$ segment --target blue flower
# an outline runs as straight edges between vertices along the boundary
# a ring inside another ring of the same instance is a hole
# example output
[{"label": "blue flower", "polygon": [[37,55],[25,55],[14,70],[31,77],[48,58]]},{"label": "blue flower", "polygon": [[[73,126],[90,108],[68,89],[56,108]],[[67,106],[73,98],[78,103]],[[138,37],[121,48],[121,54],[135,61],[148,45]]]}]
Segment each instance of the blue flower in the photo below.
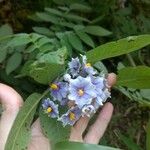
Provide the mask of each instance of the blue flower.
[{"label": "blue flower", "polygon": [[92,117],[90,116],[96,112],[96,110],[93,105],[90,104],[88,105],[83,106],[82,111],[82,116],[86,116],[85,115],[88,117]]},{"label": "blue flower", "polygon": [[81,116],[81,112],[82,113],[81,109],[80,109],[77,107],[73,107],[67,111],[67,113],[62,115],[58,120],[62,122],[63,124],[63,126],[65,126],[69,124],[70,125],[72,126],[76,123],[77,119],[78,121]]},{"label": "blue flower", "polygon": [[53,96],[54,100],[57,100],[61,102],[61,101],[64,97],[65,99],[68,93],[68,84],[64,82],[55,82],[51,84],[50,87],[51,95]]},{"label": "blue flower", "polygon": [[43,108],[45,113],[48,114],[49,117],[53,118],[57,118],[59,114],[58,107],[58,105],[57,105],[52,101],[48,98],[46,99],[42,102],[42,108]]},{"label": "blue flower", "polygon": [[68,96],[68,99],[71,100],[75,101],[75,105],[76,103],[80,109],[81,108],[86,104],[90,104],[92,101],[92,99],[96,97],[95,87],[91,82],[91,78],[89,77],[84,78],[80,76],[75,79],[73,79],[70,81],[69,88],[69,92],[70,92]]},{"label": "blue flower", "polygon": [[96,90],[95,90],[97,95],[94,101],[94,106],[96,109],[100,106],[103,105],[102,101],[103,103],[102,95],[104,95],[103,89],[106,88],[105,84],[105,80],[107,80],[103,77],[98,77],[100,76],[94,77],[96,76],[89,76],[91,77],[91,81],[94,86],[95,86]]},{"label": "blue flower", "polygon": [[91,66],[91,64],[87,62],[87,60],[86,56],[83,55],[82,58],[83,65],[82,66],[82,74],[86,74],[85,73],[89,75],[94,75],[98,72]]},{"label": "blue flower", "polygon": [[79,73],[81,65],[78,57],[76,58],[72,58],[71,62],[68,63],[70,72],[73,77],[77,76]]}]

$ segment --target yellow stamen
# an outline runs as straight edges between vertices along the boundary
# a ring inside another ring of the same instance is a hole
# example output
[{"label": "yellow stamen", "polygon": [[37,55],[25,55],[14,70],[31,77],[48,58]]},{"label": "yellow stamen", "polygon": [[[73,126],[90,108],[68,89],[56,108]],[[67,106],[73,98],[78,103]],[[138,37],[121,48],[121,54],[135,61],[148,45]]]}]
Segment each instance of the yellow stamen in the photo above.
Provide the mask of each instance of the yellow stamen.
[{"label": "yellow stamen", "polygon": [[50,107],[48,107],[46,111],[47,113],[51,113],[52,112],[52,108]]},{"label": "yellow stamen", "polygon": [[70,112],[69,115],[69,117],[71,121],[74,120],[75,120],[75,114],[72,112]]},{"label": "yellow stamen", "polygon": [[83,89],[79,89],[78,92],[79,96],[82,96],[84,93]]},{"label": "yellow stamen", "polygon": [[87,63],[86,66],[87,67],[91,67],[91,63]]},{"label": "yellow stamen", "polygon": [[59,88],[57,84],[53,83],[50,85],[50,88],[53,90],[57,90]]}]

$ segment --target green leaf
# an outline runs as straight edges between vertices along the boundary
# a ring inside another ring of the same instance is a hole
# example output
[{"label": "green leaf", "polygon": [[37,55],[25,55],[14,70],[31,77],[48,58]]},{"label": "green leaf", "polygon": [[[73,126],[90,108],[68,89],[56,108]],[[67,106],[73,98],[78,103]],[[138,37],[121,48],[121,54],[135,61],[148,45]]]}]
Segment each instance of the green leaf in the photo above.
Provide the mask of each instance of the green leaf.
[{"label": "green leaf", "polygon": [[92,39],[89,35],[84,32],[80,31],[76,31],[76,33],[83,42],[85,42],[85,43],[93,48],[95,47],[94,43]]},{"label": "green leaf", "polygon": [[45,8],[44,10],[54,15],[61,16],[62,17],[63,16],[61,11],[57,10],[58,9],[49,8]]},{"label": "green leaf", "polygon": [[150,89],[142,89],[141,88],[140,93],[142,96],[143,97],[150,100]]},{"label": "green leaf", "polygon": [[74,14],[68,13],[70,14],[65,14],[63,17],[69,20],[70,22],[70,20],[74,21],[78,21],[91,22],[87,19]]},{"label": "green leaf", "polygon": [[150,121],[149,119],[146,129],[146,150],[149,150],[150,148]]},{"label": "green leaf", "polygon": [[75,33],[68,33],[67,36],[68,36],[68,40],[74,49],[78,50],[79,52],[83,52],[83,46],[80,39],[77,37]]},{"label": "green leaf", "polygon": [[13,33],[13,31],[10,25],[6,24],[4,26],[3,24],[0,28],[0,37],[3,36],[12,35]]},{"label": "green leaf", "polygon": [[48,36],[51,36],[55,34],[47,28],[43,27],[33,27],[33,30],[38,33],[41,34]]},{"label": "green leaf", "polygon": [[91,7],[84,4],[85,5],[78,3],[74,3],[70,5],[70,9],[73,10],[75,10],[83,12],[91,12],[92,8]]},{"label": "green leaf", "polygon": [[113,33],[99,26],[86,26],[84,30],[86,32],[93,35],[98,36],[107,36],[112,34]]},{"label": "green leaf", "polygon": [[[0,63],[1,63],[6,59],[7,53],[7,49],[2,47],[0,49]],[[0,46],[1,46],[1,45],[0,44]]]},{"label": "green leaf", "polygon": [[129,150],[143,150],[140,148],[141,147],[137,145],[131,138],[126,136],[122,134],[118,131],[117,130],[117,135],[123,143],[127,146]]},{"label": "green leaf", "polygon": [[15,47],[25,45],[31,42],[31,40],[29,36],[29,34],[22,33],[20,34],[13,35],[15,36],[7,43],[6,47]]},{"label": "green leaf", "polygon": [[141,89],[145,89],[150,88],[150,67],[143,66],[139,66],[137,67],[127,67],[122,69],[118,71],[118,78],[117,85],[124,86],[132,88]]},{"label": "green leaf", "polygon": [[44,112],[41,108],[39,116],[40,117],[40,121],[42,128],[43,131],[46,136],[51,142],[55,143],[60,142],[66,140],[68,140],[70,135],[70,126],[63,127],[62,124],[62,122],[61,122],[56,119],[48,117],[48,115],[44,113]]},{"label": "green leaf", "polygon": [[121,150],[117,148],[107,147],[109,146],[104,146],[92,144],[87,144],[76,142],[59,142],[61,143],[57,143],[55,146],[55,149],[53,150]]},{"label": "green leaf", "polygon": [[27,75],[31,77],[36,81],[42,84],[47,84],[52,80],[59,76],[64,70],[65,66],[65,60],[67,56],[67,52],[66,48],[62,48],[55,52],[50,52],[42,56],[29,67],[31,69],[28,73]]},{"label": "green leaf", "polygon": [[135,51],[146,46],[150,44],[150,35],[148,35],[144,34],[146,35],[132,36],[118,40],[119,41],[110,42],[97,47],[94,49],[90,51],[86,54],[89,61],[89,62],[93,63],[104,59],[113,57],[118,56],[124,54],[131,53],[129,52]]},{"label": "green leaf", "polygon": [[57,17],[46,13],[42,13],[41,11],[41,13],[37,12],[36,14],[42,21],[49,22],[56,24],[58,24],[58,18]]},{"label": "green leaf", "polygon": [[22,150],[26,149],[27,146],[29,141],[30,141],[31,134],[30,127],[33,119],[34,113],[35,115],[36,109],[38,104],[41,99],[41,95],[37,93],[34,93],[28,97],[23,106],[20,110],[16,118],[12,128],[9,134],[5,148],[5,150]]},{"label": "green leaf", "polygon": [[22,61],[22,54],[18,52],[16,52],[8,59],[6,67],[6,73],[9,74],[17,68],[19,67]]}]

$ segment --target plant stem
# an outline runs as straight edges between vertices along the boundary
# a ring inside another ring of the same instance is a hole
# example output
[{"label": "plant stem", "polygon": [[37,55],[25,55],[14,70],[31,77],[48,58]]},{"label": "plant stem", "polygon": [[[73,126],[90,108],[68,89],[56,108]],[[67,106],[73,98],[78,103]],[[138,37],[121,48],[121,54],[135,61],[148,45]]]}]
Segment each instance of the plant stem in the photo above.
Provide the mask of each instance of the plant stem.
[{"label": "plant stem", "polygon": [[130,54],[126,54],[127,58],[129,61],[131,65],[131,66],[136,67],[136,65],[131,55]]}]

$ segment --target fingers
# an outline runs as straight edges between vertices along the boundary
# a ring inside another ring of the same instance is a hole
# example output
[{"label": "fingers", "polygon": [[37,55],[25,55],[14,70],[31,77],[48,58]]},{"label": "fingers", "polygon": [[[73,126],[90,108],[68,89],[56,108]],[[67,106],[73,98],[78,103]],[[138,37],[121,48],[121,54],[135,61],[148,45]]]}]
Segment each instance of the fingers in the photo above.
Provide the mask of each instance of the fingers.
[{"label": "fingers", "polygon": [[50,147],[49,140],[43,135],[39,119],[37,119],[33,124],[31,128],[32,135],[31,140],[30,144],[29,142],[28,150],[48,150],[52,149]]},{"label": "fingers", "polygon": [[112,73],[110,73],[109,75],[108,73],[107,82],[108,80],[108,84],[111,88],[116,82],[116,74]]},{"label": "fingers", "polygon": [[85,116],[86,117],[81,117],[75,125],[71,128],[70,141],[81,142],[83,142],[82,135],[85,130],[86,129],[89,122],[89,118]]},{"label": "fingers", "polygon": [[108,103],[105,104],[102,109],[95,123],[90,127],[89,131],[86,135],[84,139],[84,142],[87,143],[94,144],[98,144],[106,129],[112,116],[113,110],[113,106],[112,104],[108,102]]},{"label": "fingers", "polygon": [[4,108],[4,112],[2,114],[0,121],[0,149],[3,150],[9,133],[14,121],[16,117],[20,107],[22,106],[23,102],[22,98],[21,97],[15,90],[8,86],[0,83],[0,102]]}]

